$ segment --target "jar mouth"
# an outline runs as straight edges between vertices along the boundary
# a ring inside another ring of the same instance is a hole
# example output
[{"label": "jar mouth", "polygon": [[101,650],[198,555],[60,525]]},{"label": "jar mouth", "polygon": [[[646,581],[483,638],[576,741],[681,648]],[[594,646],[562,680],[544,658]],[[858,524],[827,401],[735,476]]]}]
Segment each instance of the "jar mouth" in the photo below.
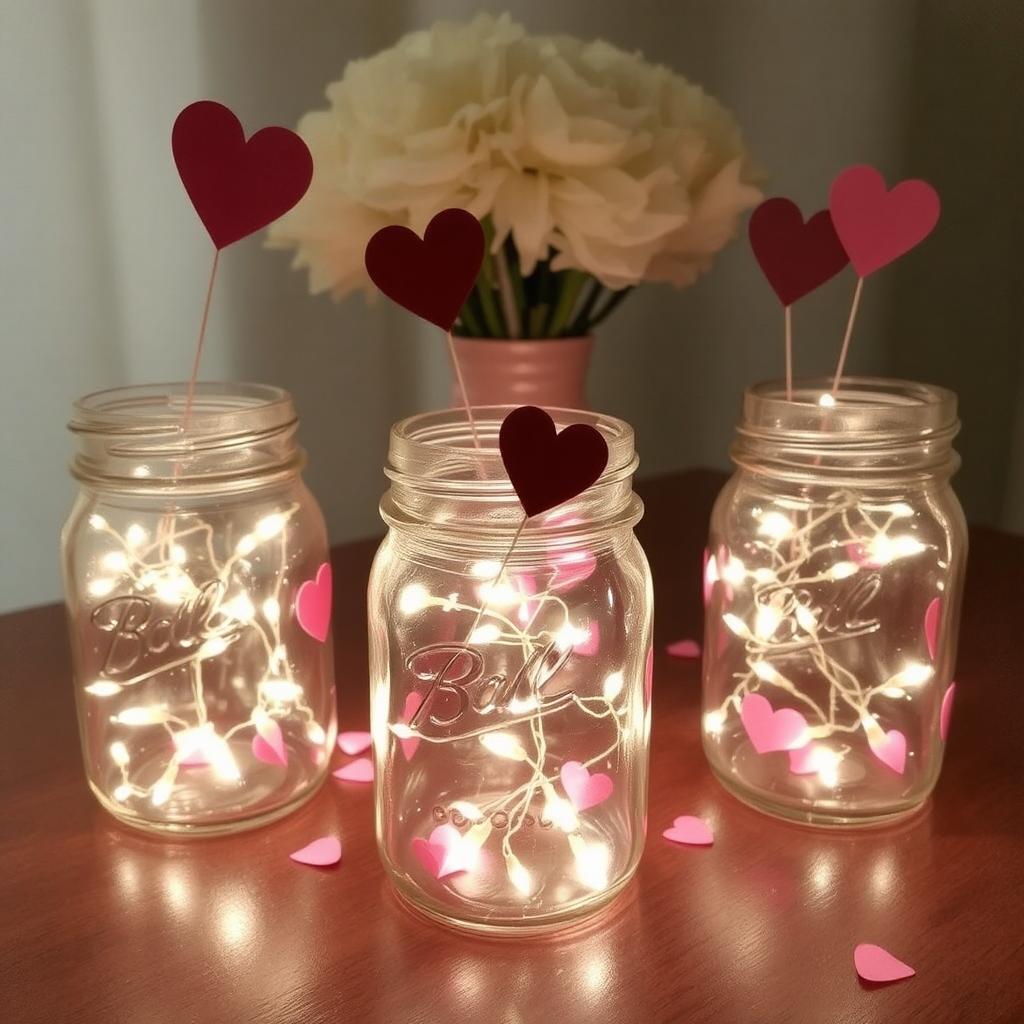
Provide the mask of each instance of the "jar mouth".
[{"label": "jar mouth", "polygon": [[119,387],[91,393],[75,401],[68,429],[79,437],[79,449],[71,468],[77,478],[99,483],[105,481],[131,481],[134,486],[150,489],[160,484],[178,485],[199,477],[209,484],[300,469],[303,455],[293,441],[298,421],[289,392],[267,384],[232,382],[197,382],[186,428],[188,384],[184,382]]},{"label": "jar mouth", "polygon": [[[463,408],[454,408],[419,414],[399,421],[392,427],[385,475],[392,481],[449,496],[490,496],[496,498],[514,494],[501,458],[498,441],[502,421],[517,405],[473,406],[473,416],[480,447],[476,448],[473,433]],[[608,445],[608,463],[594,487],[630,479],[638,465],[633,428],[620,418],[596,412],[558,408],[545,408],[559,432],[573,424],[586,424],[599,431]]]},{"label": "jar mouth", "polygon": [[841,439],[845,443],[892,440],[908,440],[948,433],[951,439],[959,429],[956,393],[940,386],[906,380],[871,377],[845,377],[833,399],[831,378],[818,377],[794,381],[792,400],[787,399],[784,381],[772,380],[754,384],[745,391],[740,432],[755,436],[793,439],[802,437],[819,441]]}]

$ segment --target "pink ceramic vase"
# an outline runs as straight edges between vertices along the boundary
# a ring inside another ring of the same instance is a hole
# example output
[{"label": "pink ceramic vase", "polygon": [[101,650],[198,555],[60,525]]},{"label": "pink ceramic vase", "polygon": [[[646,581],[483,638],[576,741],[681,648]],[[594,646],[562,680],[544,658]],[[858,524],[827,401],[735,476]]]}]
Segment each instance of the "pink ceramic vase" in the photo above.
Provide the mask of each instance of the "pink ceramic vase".
[{"label": "pink ceramic vase", "polygon": [[[590,336],[573,338],[510,340],[495,339],[453,338],[455,350],[462,372],[471,405],[533,405],[552,408],[586,409],[586,377],[593,340]],[[453,405],[462,405],[462,400],[457,387],[453,382]]]}]

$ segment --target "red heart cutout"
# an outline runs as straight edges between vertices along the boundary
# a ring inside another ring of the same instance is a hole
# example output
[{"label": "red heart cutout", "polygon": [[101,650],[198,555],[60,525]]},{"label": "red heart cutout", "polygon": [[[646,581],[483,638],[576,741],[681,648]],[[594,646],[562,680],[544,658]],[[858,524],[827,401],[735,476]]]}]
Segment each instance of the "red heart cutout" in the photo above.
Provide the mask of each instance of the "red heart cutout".
[{"label": "red heart cutout", "polygon": [[459,208],[449,208],[438,213],[429,222],[422,240],[408,226],[390,225],[379,230],[371,237],[366,247],[364,260],[369,276],[384,294],[403,307],[445,331],[450,331],[475,282],[484,258],[485,239],[482,227],[473,215]]},{"label": "red heart cutout", "polygon": [[544,410],[533,406],[523,406],[514,410],[505,417],[499,432],[499,448],[504,466],[527,515],[532,516],[548,510],[582,493],[599,478],[607,463],[608,453],[607,443],[599,431],[587,424],[573,424],[558,433],[552,419]]},{"label": "red heart cutout", "polygon": [[805,224],[798,206],[789,199],[779,197],[766,200],[755,209],[749,221],[748,235],[755,256],[766,278],[784,306],[789,306],[833,277],[847,265],[849,258],[838,237],[828,210],[822,210],[810,217]]},{"label": "red heart cutout", "polygon": [[838,175],[831,187],[829,205],[835,229],[859,276],[863,278],[898,258],[921,242],[934,228],[939,218],[940,204],[938,194],[930,184],[918,179],[903,181],[887,192],[883,176],[869,165],[858,165],[845,170]]},{"label": "red heart cutout", "polygon": [[214,101],[204,100],[188,105],[176,118],[172,132],[172,151],[179,174],[196,211],[218,250],[262,228],[288,211],[303,197],[312,180],[313,164],[311,155],[302,138],[284,127],[264,127],[246,141],[242,126],[231,109]]}]

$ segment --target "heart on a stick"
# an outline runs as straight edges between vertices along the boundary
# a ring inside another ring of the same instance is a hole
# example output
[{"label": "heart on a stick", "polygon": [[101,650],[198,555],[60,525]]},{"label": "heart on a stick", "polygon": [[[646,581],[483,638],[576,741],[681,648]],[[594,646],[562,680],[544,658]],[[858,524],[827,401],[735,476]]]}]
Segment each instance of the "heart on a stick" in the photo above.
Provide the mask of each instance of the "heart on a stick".
[{"label": "heart on a stick", "polygon": [[928,236],[937,223],[940,212],[939,196],[931,185],[919,179],[906,180],[887,190],[882,175],[870,165],[857,165],[841,171],[830,188],[829,207],[836,232],[858,275],[863,278],[892,262],[916,246]]},{"label": "heart on a stick", "polygon": [[607,442],[598,430],[586,424],[573,424],[558,432],[552,419],[544,410],[534,406],[522,406],[509,413],[502,423],[499,434],[499,448],[505,469],[528,517],[544,512],[584,492],[600,477],[608,461]]},{"label": "heart on a stick", "polygon": [[383,293],[398,304],[445,331],[451,330],[469,293],[474,286],[484,258],[485,238],[481,225],[473,215],[459,208],[448,208],[436,214],[429,223],[421,240],[408,226],[390,225],[377,231],[367,243],[364,259],[368,275]]},{"label": "heart on a stick", "polygon": [[246,140],[241,123],[229,108],[215,101],[203,100],[187,106],[176,118],[172,131],[172,152],[178,171],[187,193],[218,251],[264,227],[291,209],[305,194],[312,180],[313,162],[307,146],[299,136],[286,128],[274,126],[263,128]]},{"label": "heart on a stick", "polygon": [[789,199],[777,197],[764,201],[753,211],[748,226],[749,240],[758,264],[783,306],[788,307],[838,274],[850,261],[837,234],[828,209],[817,212],[805,222],[797,205]]}]

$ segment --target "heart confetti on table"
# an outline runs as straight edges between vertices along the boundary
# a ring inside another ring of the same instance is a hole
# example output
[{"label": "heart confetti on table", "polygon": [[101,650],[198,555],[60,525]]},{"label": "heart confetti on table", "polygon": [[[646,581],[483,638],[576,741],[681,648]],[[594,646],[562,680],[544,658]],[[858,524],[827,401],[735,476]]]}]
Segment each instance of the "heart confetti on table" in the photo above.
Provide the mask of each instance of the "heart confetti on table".
[{"label": "heart confetti on table", "polygon": [[332,772],[333,777],[342,781],[364,783],[373,781],[373,764],[369,758],[359,758]]},{"label": "heart confetti on table", "polygon": [[347,755],[354,756],[363,752],[370,748],[372,741],[371,733],[364,731],[347,731],[339,733],[337,740],[338,747]]},{"label": "heart confetti on table", "polygon": [[956,687],[956,683],[952,681],[943,696],[940,709],[940,736],[944,743],[948,736],[952,713]]},{"label": "heart confetti on table", "polygon": [[942,601],[941,597],[934,597],[927,606],[924,618],[924,635],[929,656],[934,662],[937,649],[938,635],[942,609]]},{"label": "heart confetti on table", "polygon": [[701,645],[696,641],[692,639],[683,639],[672,642],[666,646],[666,652],[672,657],[683,659],[699,659],[702,654]]},{"label": "heart confetti on table", "polygon": [[330,563],[324,562],[318,569],[315,579],[303,582],[297,592],[295,600],[295,613],[300,626],[308,635],[321,642],[325,641],[329,633],[332,604],[332,572]]},{"label": "heart confetti on table", "polygon": [[843,170],[832,183],[829,198],[829,209],[836,232],[859,277],[864,278],[908,252],[926,238],[936,226],[940,213],[940,201],[936,190],[927,182],[917,179],[902,181],[888,191],[882,173],[868,165],[856,165]]},{"label": "heart confetti on table", "polygon": [[898,774],[904,774],[907,749],[907,743],[904,734],[898,730],[883,731],[879,726],[877,729],[869,729],[867,733],[869,747],[878,759]]},{"label": "heart confetti on table", "polygon": [[584,811],[606,800],[611,794],[614,788],[612,779],[608,775],[600,773],[591,774],[582,763],[575,761],[568,761],[561,767],[560,776],[563,787],[572,804],[577,811]]},{"label": "heart confetti on table", "polygon": [[305,194],[312,180],[313,162],[307,146],[299,136],[286,128],[274,126],[262,128],[246,140],[241,123],[228,107],[210,100],[201,100],[186,107],[176,118],[172,131],[172,152],[178,171],[187,193],[218,251],[266,226],[291,209]]},{"label": "heart confetti on table", "polygon": [[413,852],[420,862],[433,877],[441,879],[449,875],[469,870],[475,866],[479,856],[478,848],[465,841],[461,833],[452,824],[443,824],[434,829],[429,838],[415,837],[412,842]]},{"label": "heart confetti on table", "polygon": [[447,332],[451,330],[467,297],[474,286],[484,258],[485,236],[479,221],[467,211],[455,207],[438,212],[428,224],[422,240],[410,228],[400,225],[390,225],[380,229],[370,238],[365,251],[365,265],[370,278],[385,295],[411,312]]},{"label": "heart confetti on table", "polygon": [[743,699],[740,710],[741,720],[755,750],[760,754],[776,751],[796,750],[808,743],[808,725],[805,717],[797,710],[786,708],[775,711],[769,701],[759,694],[747,694]]},{"label": "heart confetti on table", "polygon": [[854,952],[854,962],[857,973],[865,981],[877,983],[891,982],[907,978],[916,974],[915,969],[906,964],[878,945],[866,943],[856,945]]},{"label": "heart confetti on table", "polygon": [[608,462],[608,446],[600,431],[587,424],[571,424],[558,433],[553,419],[544,410],[534,406],[522,406],[509,413],[502,423],[499,434],[499,450],[507,473],[528,517],[542,513],[575,497],[589,488],[602,474]]},{"label": "heart confetti on table", "polygon": [[673,825],[662,833],[665,838],[675,843],[694,846],[708,846],[713,844],[714,838],[712,830],[702,819],[693,816],[685,815],[674,819]]},{"label": "heart confetti on table", "polygon": [[324,867],[336,864],[341,860],[341,843],[336,837],[326,836],[317,839],[289,855],[292,860],[305,865]]},{"label": "heart confetti on table", "polygon": [[764,274],[783,306],[789,306],[838,274],[849,262],[849,258],[835,230],[829,210],[820,210],[805,222],[798,206],[787,198],[777,197],[765,200],[753,211],[748,226],[749,240],[756,259]]}]

